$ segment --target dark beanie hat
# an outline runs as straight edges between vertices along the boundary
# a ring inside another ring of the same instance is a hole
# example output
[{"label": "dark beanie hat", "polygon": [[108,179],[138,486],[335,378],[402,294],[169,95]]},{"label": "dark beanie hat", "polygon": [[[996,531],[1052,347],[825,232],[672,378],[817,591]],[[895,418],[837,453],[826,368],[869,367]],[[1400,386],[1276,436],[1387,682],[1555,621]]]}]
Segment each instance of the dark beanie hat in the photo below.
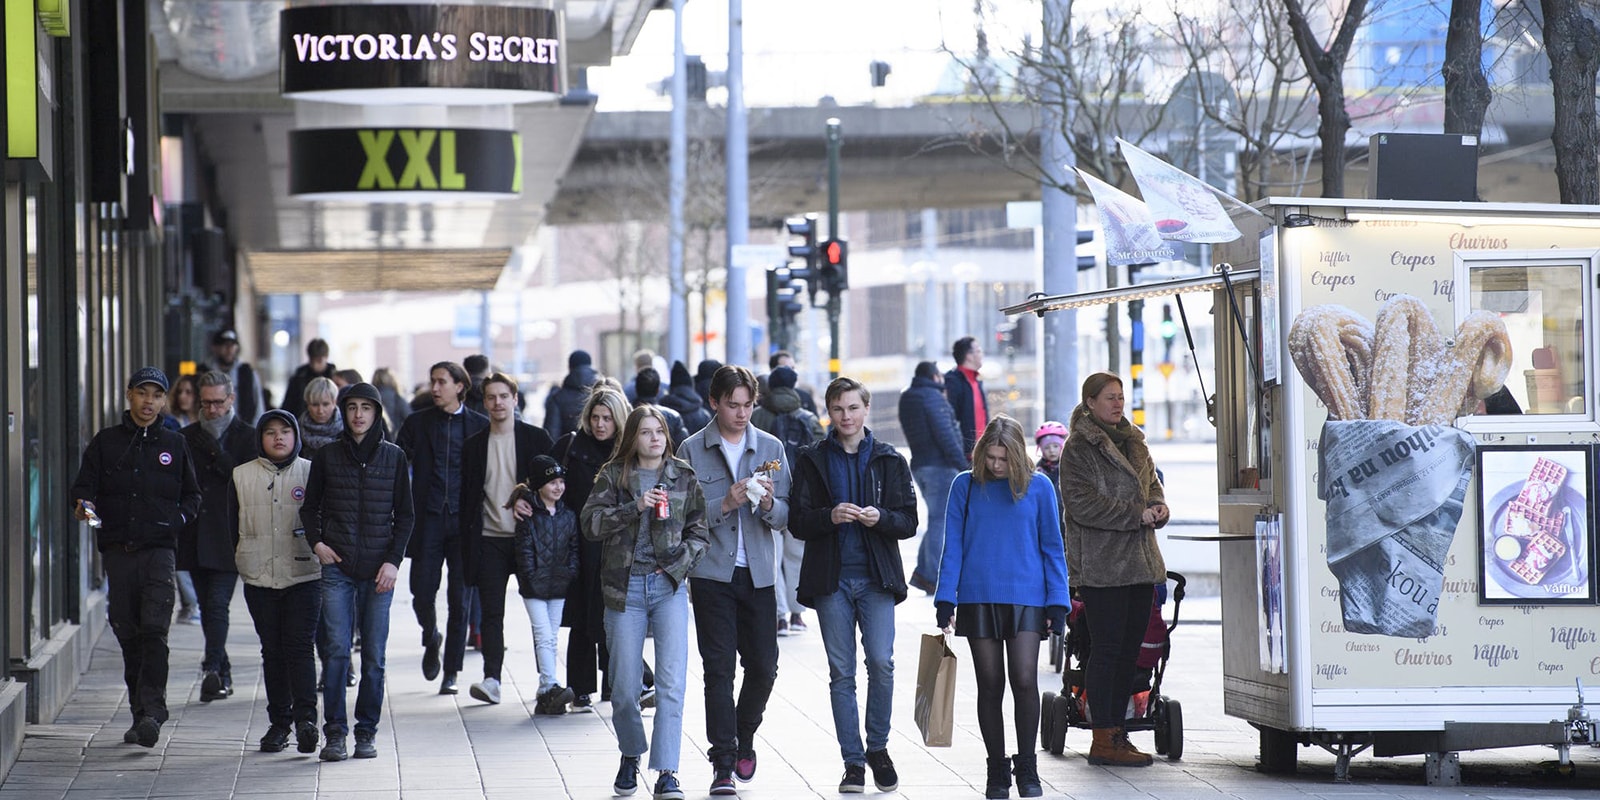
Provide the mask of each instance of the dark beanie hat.
[{"label": "dark beanie hat", "polygon": [[785,366],[781,366],[772,370],[768,379],[768,383],[772,389],[793,388],[797,385],[797,374],[792,368]]},{"label": "dark beanie hat", "polygon": [[563,478],[566,471],[555,459],[547,455],[538,455],[530,463],[530,476],[526,484],[530,490],[537,492],[545,485],[557,479]]},{"label": "dark beanie hat", "polygon": [[695,379],[709,382],[717,371],[724,365],[720,362],[712,359],[707,359],[701,361],[698,365]]},{"label": "dark beanie hat", "polygon": [[680,361],[674,361],[671,369],[669,386],[676,387],[680,386],[689,387],[693,385],[693,378],[684,364]]},{"label": "dark beanie hat", "polygon": [[581,350],[574,350],[569,356],[567,361],[569,370],[574,370],[583,366],[589,366],[593,363],[590,354],[585,351]]},{"label": "dark beanie hat", "polygon": [[369,400],[379,409],[383,408],[381,396],[376,388],[371,383],[359,382],[345,387],[339,392],[337,405],[342,411],[350,401],[357,399]]}]

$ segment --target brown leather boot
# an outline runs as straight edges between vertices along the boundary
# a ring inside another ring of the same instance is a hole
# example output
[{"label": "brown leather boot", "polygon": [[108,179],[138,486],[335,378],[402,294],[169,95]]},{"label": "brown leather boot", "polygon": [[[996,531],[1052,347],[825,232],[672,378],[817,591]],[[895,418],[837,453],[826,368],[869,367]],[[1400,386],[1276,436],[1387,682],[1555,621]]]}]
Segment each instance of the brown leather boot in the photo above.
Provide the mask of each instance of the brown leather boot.
[{"label": "brown leather boot", "polygon": [[1154,761],[1151,757],[1138,751],[1128,744],[1125,732],[1120,728],[1097,728],[1092,730],[1093,740],[1088,756],[1089,763],[1093,765],[1132,767],[1147,767]]}]

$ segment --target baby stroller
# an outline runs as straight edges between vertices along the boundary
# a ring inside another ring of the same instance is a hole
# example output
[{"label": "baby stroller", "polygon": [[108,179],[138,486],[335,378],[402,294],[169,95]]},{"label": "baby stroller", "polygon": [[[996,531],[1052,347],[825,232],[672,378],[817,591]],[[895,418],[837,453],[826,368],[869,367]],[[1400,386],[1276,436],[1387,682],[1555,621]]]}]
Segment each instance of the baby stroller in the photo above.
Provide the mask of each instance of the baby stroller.
[{"label": "baby stroller", "polygon": [[[1156,595],[1142,649],[1136,664],[1137,672],[1124,729],[1129,732],[1150,730],[1154,732],[1155,752],[1172,760],[1180,760],[1183,750],[1183,723],[1180,703],[1161,694],[1161,684],[1170,656],[1170,632],[1177,627],[1187,579],[1182,574],[1169,571],[1166,579],[1176,585],[1171,593],[1173,611],[1170,625],[1162,619],[1161,610],[1166,594],[1166,583],[1152,587]],[[1044,749],[1059,756],[1064,750],[1066,732],[1069,727],[1087,729],[1091,727],[1085,690],[1085,668],[1090,652],[1091,643],[1081,601],[1074,599],[1065,636],[1051,635],[1051,663],[1063,672],[1063,693],[1047,692],[1041,698],[1040,734]]]}]

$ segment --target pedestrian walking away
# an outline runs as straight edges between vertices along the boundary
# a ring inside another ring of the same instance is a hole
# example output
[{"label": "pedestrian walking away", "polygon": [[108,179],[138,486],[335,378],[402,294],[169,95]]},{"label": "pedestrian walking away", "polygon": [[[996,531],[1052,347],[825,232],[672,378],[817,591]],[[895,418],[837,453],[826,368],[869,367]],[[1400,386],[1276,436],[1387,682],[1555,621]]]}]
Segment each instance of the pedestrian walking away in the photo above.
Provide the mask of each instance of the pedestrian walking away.
[{"label": "pedestrian walking away", "polygon": [[[1007,798],[1013,774],[1021,798],[1043,795],[1036,762],[1040,709],[1037,679],[1040,642],[1051,631],[1064,634],[1070,598],[1057,501],[1053,485],[1033,471],[1021,424],[1003,413],[991,420],[972,451],[973,469],[955,478],[945,512],[947,536],[935,602],[937,625],[968,639],[977,686],[977,716],[987,755],[986,798]],[[1018,750],[1007,758],[1002,706],[1009,672]]]},{"label": "pedestrian walking away", "polygon": [[227,512],[234,529],[236,567],[245,584],[244,597],[261,644],[262,680],[266,691],[269,728],[258,743],[262,752],[285,751],[292,732],[300,753],[315,753],[319,743],[317,716],[315,638],[322,607],[321,570],[301,523],[300,512],[309,482],[311,463],[302,457],[296,417],[285,410],[269,410],[258,421],[258,457],[234,468]]},{"label": "pedestrian walking away", "polygon": [[[422,672],[426,680],[440,679],[439,694],[457,694],[457,677],[463,666],[468,633],[468,583],[462,558],[463,458],[465,440],[489,428],[489,418],[463,405],[471,379],[463,367],[453,362],[439,362],[431,366],[429,389],[435,405],[409,415],[395,440],[412,466],[411,491],[417,521],[405,554],[412,560],[409,573],[413,612],[419,625],[423,647]],[[438,624],[437,595],[442,583],[445,589],[447,614],[443,631]]]},{"label": "pedestrian walking away", "polygon": [[[613,721],[622,758],[612,787],[619,796],[636,792],[639,759],[649,749],[649,768],[658,771],[654,795],[657,800],[684,800],[678,777],[688,650],[688,575],[707,551],[706,501],[693,467],[667,453],[666,421],[654,407],[640,407],[627,416],[614,457],[601,469],[580,518],[584,537],[602,544],[601,578],[605,609],[605,626],[610,645]],[[652,732],[647,745],[638,699],[643,667],[643,649],[647,630],[655,640],[657,704]]]},{"label": "pedestrian walking away", "polygon": [[353,628],[359,622],[361,641],[361,675],[355,709],[355,758],[375,758],[375,738],[384,700],[386,644],[393,591],[414,521],[408,462],[402,449],[378,436],[377,425],[382,413],[381,396],[371,384],[356,382],[340,393],[340,408],[346,427],[340,439],[319,451],[311,466],[301,518],[307,538],[321,566],[322,614],[319,632],[326,658],[323,695],[325,744],[319,756],[322,761],[343,761],[351,754],[345,749],[348,724],[346,701]]},{"label": "pedestrian walking away", "polygon": [[131,375],[125,393],[127,407],[119,424],[98,431],[86,448],[71,491],[75,518],[99,526],[94,537],[106,572],[108,621],[122,651],[124,681],[133,722],[122,741],[153,748],[169,715],[165,693],[170,659],[167,640],[175,599],[174,572],[178,530],[197,517],[202,496],[184,437],[162,426],[161,416],[170,382],[156,367],[143,367]]},{"label": "pedestrian walking away", "polygon": [[1088,759],[1092,764],[1147,767],[1154,758],[1131,745],[1123,725],[1144,635],[1150,619],[1154,584],[1166,584],[1166,567],[1154,533],[1171,518],[1143,432],[1124,417],[1124,386],[1118,376],[1100,371],[1084,379],[1081,403],[1074,409],[1061,462],[1069,466],[1062,473],[1067,554],[1071,574],[1082,598],[1092,645],[1086,667],[1085,684],[1093,737]]},{"label": "pedestrian walking away", "polygon": [[532,627],[539,677],[539,690],[536,697],[535,714],[548,715],[565,714],[575,695],[556,680],[557,640],[566,595],[579,570],[580,533],[576,514],[560,500],[565,491],[564,468],[547,454],[532,459],[527,482],[516,487],[515,497],[531,504],[535,511],[516,525],[515,560],[519,587]]},{"label": "pedestrian walking away", "polygon": [[[709,389],[714,421],[681,445],[677,455],[693,468],[705,497],[709,547],[690,575],[698,645],[703,664],[708,756],[713,766],[712,795],[735,795],[734,779],[747,783],[754,778],[757,765],[755,741],[776,676],[778,659],[774,532],[787,527],[790,471],[781,441],[749,424],[758,392],[756,377],[745,367],[730,364],[715,371]],[[734,694],[736,665],[744,667],[737,703]]]},{"label": "pedestrian walking away", "polygon": [[944,387],[948,401],[954,412],[960,427],[963,443],[963,453],[970,456],[977,438],[985,429],[989,415],[985,391],[979,376],[983,363],[983,350],[974,337],[968,336],[959,339],[953,344],[952,353],[956,367],[944,374]]},{"label": "pedestrian walking away", "polygon": [[[864,385],[843,376],[831,382],[823,397],[831,422],[829,436],[819,444],[802,449],[796,460],[790,519],[791,531],[805,543],[799,582],[799,599],[815,609],[829,665],[831,711],[844,764],[840,793],[864,792],[865,770],[870,767],[878,791],[896,791],[899,777],[887,749],[892,713],[895,606],[906,598],[907,590],[898,541],[915,536],[918,514],[909,465],[893,446],[875,439],[866,424],[872,397]],[[857,690],[856,633],[858,628],[867,668],[866,739],[863,745]]]},{"label": "pedestrian walking away", "polygon": [[504,622],[508,579],[517,574],[514,547],[517,522],[508,507],[516,486],[529,478],[528,469],[536,457],[548,454],[553,444],[545,431],[515,418],[518,383],[505,373],[493,372],[483,382],[481,389],[490,427],[467,438],[463,446],[460,510],[460,537],[463,567],[468,583],[477,588],[482,605],[480,626],[483,678],[468,690],[473,698],[493,704],[499,703],[505,647]]},{"label": "pedestrian walking away", "polygon": [[260,450],[255,428],[234,414],[235,393],[227,375],[216,371],[204,373],[199,380],[201,419],[181,430],[190,450],[203,499],[198,517],[180,532],[176,566],[189,572],[196,590],[205,644],[202,663],[201,701],[210,703],[233,695],[231,664],[226,648],[231,603],[239,578],[235,561],[234,521],[228,513],[233,471],[237,466],[255,460]]},{"label": "pedestrian walking away", "polygon": [[546,399],[544,427],[553,439],[557,439],[578,428],[590,390],[598,382],[599,376],[592,366],[591,356],[585,350],[575,350],[568,356],[568,373],[560,384],[552,388]]},{"label": "pedestrian walking away", "polygon": [[963,447],[963,433],[944,390],[944,380],[933,361],[924,361],[917,364],[911,384],[899,397],[898,413],[903,435],[911,450],[911,469],[927,510],[927,527],[919,546],[915,568],[909,582],[911,586],[929,594],[933,593],[939,581],[939,564],[943,554],[945,531],[945,507],[952,482],[957,474],[967,468],[970,445]]}]

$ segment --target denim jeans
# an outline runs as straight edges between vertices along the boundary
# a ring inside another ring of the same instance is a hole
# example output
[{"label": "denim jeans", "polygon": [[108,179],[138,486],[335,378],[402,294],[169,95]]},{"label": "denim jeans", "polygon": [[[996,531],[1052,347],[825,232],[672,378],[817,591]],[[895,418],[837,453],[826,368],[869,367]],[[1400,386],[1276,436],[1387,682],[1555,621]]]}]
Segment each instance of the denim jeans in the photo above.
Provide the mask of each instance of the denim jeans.
[{"label": "denim jeans", "polygon": [[475,582],[476,594],[481,600],[480,648],[483,660],[483,674],[485,678],[501,679],[505,650],[504,623],[508,582],[515,573],[513,538],[487,536],[482,538]]},{"label": "denim jeans", "polygon": [[458,673],[463,667],[467,635],[468,606],[459,532],[459,515],[430,513],[418,515],[413,537],[420,537],[419,552],[412,558],[409,576],[414,613],[421,629],[421,642],[426,648],[438,631],[436,598],[442,580],[446,589],[447,615],[445,630],[442,667],[445,672]]},{"label": "denim jeans", "polygon": [[[843,759],[846,764],[865,764],[865,752],[886,749],[891,725],[893,682],[893,651],[895,628],[895,597],[868,578],[840,579],[839,587],[834,593],[816,598],[814,606],[829,665],[832,713]],[[868,684],[865,727],[866,745],[863,750],[859,720],[855,675],[857,667],[855,635],[858,624],[867,668]]]},{"label": "denim jeans", "polygon": [[346,708],[346,691],[351,659],[352,625],[358,608],[362,641],[361,674],[355,710],[357,732],[375,733],[381,714],[384,695],[385,655],[393,591],[379,593],[374,579],[356,579],[347,575],[336,565],[324,565],[322,569],[322,616],[319,637],[323,645],[326,664],[323,680],[325,733],[331,738],[342,738],[349,729]]},{"label": "denim jeans", "polygon": [[797,539],[788,529],[773,532],[775,556],[775,583],[774,588],[777,610],[780,615],[797,614],[802,613],[806,608],[799,603],[797,596],[800,569],[803,558],[805,543]]},{"label": "denim jeans", "polygon": [[556,672],[559,629],[566,598],[545,599],[539,598],[524,598],[523,601],[531,623],[538,670],[540,678],[539,689],[541,694],[556,684]]},{"label": "denim jeans", "polygon": [[300,722],[315,723],[317,715],[316,678],[317,670],[313,646],[321,614],[322,588],[317,580],[276,589],[245,584],[244,597],[261,643],[262,677],[267,696],[267,712],[269,724],[287,729]]},{"label": "denim jeans", "polygon": [[168,634],[174,602],[174,577],[175,551],[166,547],[132,551],[114,547],[101,553],[107,580],[107,600],[109,624],[120,646],[124,664],[124,679],[134,722],[145,715],[164,723],[168,718],[166,687],[169,668]]},{"label": "denim jeans", "polygon": [[202,670],[206,672],[217,672],[231,685],[231,664],[225,648],[229,630],[229,617],[231,601],[239,578],[238,572],[203,569],[190,570],[200,609],[204,646]]},{"label": "denim jeans", "polygon": [[[739,753],[751,750],[775,681],[778,659],[775,592],[773,587],[754,587],[749,569],[735,567],[730,583],[706,578],[691,578],[697,639],[703,665],[708,757],[715,767],[732,767]],[[739,665],[744,669],[737,703],[734,696],[735,672]]]},{"label": "denim jeans", "polygon": [[[609,673],[613,683],[612,697],[613,721],[621,754],[636,757],[650,750],[649,769],[677,771],[679,767],[688,652],[688,584],[674,587],[669,576],[657,574],[630,577],[625,611],[604,610],[604,619],[610,657]],[[657,700],[652,733],[647,747],[639,703],[644,667],[643,651],[647,630],[653,638]]]},{"label": "denim jeans", "polygon": [[916,468],[912,471],[914,479],[927,507],[927,527],[918,550],[917,562],[914,574],[935,587],[938,583],[945,538],[946,508],[952,482],[959,473],[958,469],[942,466]]}]

